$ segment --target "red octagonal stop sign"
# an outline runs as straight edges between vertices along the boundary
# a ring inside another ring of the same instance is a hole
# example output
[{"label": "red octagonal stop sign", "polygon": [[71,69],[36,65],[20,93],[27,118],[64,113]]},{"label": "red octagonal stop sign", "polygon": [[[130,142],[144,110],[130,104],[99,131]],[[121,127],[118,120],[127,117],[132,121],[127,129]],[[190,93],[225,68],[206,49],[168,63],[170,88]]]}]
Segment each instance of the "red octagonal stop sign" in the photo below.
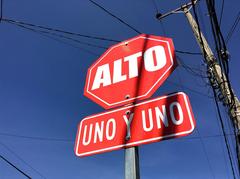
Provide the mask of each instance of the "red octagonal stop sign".
[{"label": "red octagonal stop sign", "polygon": [[141,100],[150,97],[172,72],[177,65],[175,58],[173,42],[170,38],[156,36],[143,34],[122,42],[111,47],[93,64],[92,64],[88,70],[84,92],[83,94],[106,109],[135,102],[137,100]]}]

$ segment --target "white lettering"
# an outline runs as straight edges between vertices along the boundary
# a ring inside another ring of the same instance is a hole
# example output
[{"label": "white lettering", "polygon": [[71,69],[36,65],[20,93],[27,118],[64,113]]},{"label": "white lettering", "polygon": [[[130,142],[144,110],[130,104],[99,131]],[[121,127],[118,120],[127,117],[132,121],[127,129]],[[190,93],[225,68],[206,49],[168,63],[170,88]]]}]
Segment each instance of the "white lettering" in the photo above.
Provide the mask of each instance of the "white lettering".
[{"label": "white lettering", "polygon": [[[144,65],[146,70],[150,72],[153,72],[158,70],[162,68],[166,63],[166,55],[163,47],[161,46],[155,46],[146,50],[144,54]],[[156,65],[154,62],[155,60],[153,59],[156,59]]]},{"label": "white lettering", "polygon": [[[112,118],[108,120],[106,126],[106,136],[107,140],[111,140],[115,137],[116,131],[116,121]],[[112,132],[110,136],[109,132],[110,134],[110,123],[112,126]]]},{"label": "white lettering", "polygon": [[125,63],[127,60],[129,64],[129,78],[133,78],[138,76],[138,58],[142,56],[142,52],[137,52],[139,53],[136,53],[132,55],[125,57],[124,59]]},{"label": "white lettering", "polygon": [[101,126],[100,128],[98,121],[95,125],[95,130],[94,139],[94,143],[98,142],[97,141],[97,137],[100,142],[104,141],[103,140],[103,134],[104,130],[103,132],[104,126],[104,121],[101,121]]},{"label": "white lettering", "polygon": [[114,65],[113,70],[114,68],[113,73],[113,83],[115,83],[123,81],[127,79],[126,75],[122,75],[122,59],[120,59],[115,61],[114,60]]},{"label": "white lettering", "polygon": [[[171,102],[170,109],[170,113],[172,121],[175,125],[179,125],[182,124],[183,120],[183,112],[181,106],[178,102],[173,102],[172,104]],[[175,117],[174,108],[176,106],[178,111],[179,117],[179,118],[177,121]]]},{"label": "white lettering", "polygon": [[161,122],[159,121],[162,121],[165,127],[168,127],[168,119],[167,117],[166,108],[164,104],[162,107],[162,113],[159,108],[160,107],[155,107],[156,118],[158,130],[159,129],[161,128]]},{"label": "white lettering", "polygon": [[97,70],[96,75],[95,75],[92,87],[92,90],[98,89],[102,83],[103,87],[104,86],[110,85],[111,83],[111,77],[110,73],[109,64],[105,64],[103,65],[98,67]]},{"label": "white lettering", "polygon": [[147,132],[152,130],[153,128],[153,122],[152,109],[148,109],[148,115],[149,123],[149,127],[146,126],[146,115],[144,110],[142,110],[142,122],[144,131],[146,131]]},{"label": "white lettering", "polygon": [[88,135],[89,133],[88,138],[86,142],[87,127],[88,127],[87,124],[84,128],[83,141],[83,145],[85,146],[89,144],[91,140],[92,131],[93,125],[94,124],[90,124],[89,130]]}]

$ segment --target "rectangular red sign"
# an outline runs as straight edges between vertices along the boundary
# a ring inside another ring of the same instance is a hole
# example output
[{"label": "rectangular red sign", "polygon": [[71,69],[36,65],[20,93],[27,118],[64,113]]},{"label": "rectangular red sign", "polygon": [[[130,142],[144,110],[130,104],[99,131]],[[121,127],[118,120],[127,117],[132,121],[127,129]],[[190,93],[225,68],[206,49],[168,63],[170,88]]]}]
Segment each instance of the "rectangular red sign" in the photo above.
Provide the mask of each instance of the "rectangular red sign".
[{"label": "rectangular red sign", "polygon": [[195,122],[189,100],[186,94],[182,92],[178,92],[167,96],[160,97],[136,104],[124,107],[87,117],[80,122],[75,143],[75,152],[77,156],[86,156],[99,153],[120,149],[159,141],[170,138],[174,138],[190,134],[195,129]]}]

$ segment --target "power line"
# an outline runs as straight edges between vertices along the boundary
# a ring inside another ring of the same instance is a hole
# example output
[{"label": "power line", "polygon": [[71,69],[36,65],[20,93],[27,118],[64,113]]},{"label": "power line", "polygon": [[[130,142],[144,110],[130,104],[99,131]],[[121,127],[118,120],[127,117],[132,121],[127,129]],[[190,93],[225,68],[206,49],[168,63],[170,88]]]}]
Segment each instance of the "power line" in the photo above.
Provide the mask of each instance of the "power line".
[{"label": "power line", "polygon": [[4,148],[5,148],[17,158],[29,167],[34,171],[40,176],[45,179],[47,178],[44,176],[38,171],[29,164],[18,155],[6,145],[1,142],[0,143]]},{"label": "power line", "polygon": [[[202,148],[206,157],[208,164],[210,172],[212,175],[214,179],[215,179],[215,176],[213,171],[212,168],[209,157],[207,153],[207,151],[202,138],[201,137],[201,136],[197,128],[196,129],[196,130],[198,134]],[[177,75],[179,79],[180,85],[181,83],[181,87],[185,92],[184,87],[182,84],[183,84],[181,79],[181,75],[179,75],[181,74]],[[180,59],[177,55],[178,60],[180,60]]]},{"label": "power line", "polygon": [[[208,156],[207,151],[204,144],[203,139],[202,139],[200,134],[197,128],[196,129],[196,130],[198,134],[201,144],[203,150],[207,160],[210,172],[212,175],[214,179],[215,179],[215,176],[213,171],[212,168],[209,157]],[[178,76],[180,84],[181,84],[181,88],[184,90],[184,86],[182,84],[183,84],[181,79],[181,75],[180,74],[176,75]],[[178,57],[177,55],[178,60],[182,60]]]},{"label": "power line", "polygon": [[[228,178],[230,178],[229,173],[230,172],[227,172],[228,171],[227,164],[227,160],[225,152],[224,148],[225,150],[224,145],[225,141],[221,140],[220,143],[221,141],[221,147],[224,160],[224,166],[227,173],[228,174]],[[220,134],[222,130],[221,130],[219,117],[217,113],[217,109],[215,108],[214,107],[215,114],[215,118],[213,119],[216,119],[217,124],[219,131]],[[214,100],[213,101],[214,103]]]},{"label": "power line", "polygon": [[[216,15],[215,12],[214,6],[215,5],[211,4],[215,2],[208,0],[206,0],[207,5],[210,16],[210,19],[215,42],[216,45],[222,45],[221,42],[223,43],[223,47],[226,52],[226,47],[222,37],[222,35],[219,27],[218,24],[216,16],[212,16],[212,14]],[[220,120],[222,125],[221,125],[223,132],[224,137],[226,146],[228,151],[228,154],[232,171],[234,179],[235,177],[236,179],[234,168],[233,170],[233,165],[231,155],[229,151],[228,141],[227,141],[225,133],[224,127],[221,120],[221,116],[217,100],[216,99],[216,93],[214,87],[213,89],[215,102],[217,107]],[[198,31],[200,35],[200,43],[201,43],[204,55],[205,60],[207,56],[203,42],[203,40],[201,36],[201,32],[199,23],[198,18],[195,7],[194,0],[192,0],[194,16],[195,16],[196,22],[198,26]],[[216,29],[217,35],[217,39],[218,37],[219,44],[216,43],[216,36],[215,31]],[[215,29],[214,27],[213,23],[215,23]],[[219,51],[217,48],[218,54],[219,56]]]},{"label": "power line", "polygon": [[[19,24],[12,21],[7,21],[3,20],[6,22],[17,26],[25,29],[28,30],[35,32],[52,39],[59,41],[57,39],[50,36],[46,35],[47,34],[61,38],[67,39],[80,44],[89,46],[103,49],[107,49],[107,47],[103,46],[96,45],[94,44],[88,43],[74,39],[70,37],[65,36],[63,35],[41,30],[28,27],[22,23],[19,23]],[[180,50],[176,50],[177,53],[185,54],[190,55],[201,55],[201,53],[195,52],[184,51]],[[92,53],[90,54],[95,55],[99,56],[99,54],[97,54],[88,50],[84,49],[81,49],[88,52],[86,53]],[[76,48],[81,48],[79,47],[73,46],[71,43],[71,46],[75,47]],[[115,40],[116,42],[120,42],[119,40]],[[61,41],[61,42],[67,44],[68,43]]]},{"label": "power line", "polygon": [[[71,39],[67,37],[63,37],[58,35],[56,35],[52,33],[45,32],[37,30],[27,27],[20,25],[16,25],[19,27],[21,27],[27,30],[37,33],[50,39],[52,39],[61,43],[64,43],[65,44],[73,47],[83,51],[87,53],[95,56],[99,56],[100,55],[96,53],[89,50],[85,49],[81,47],[76,46],[72,44],[71,44],[59,39],[60,38],[69,39],[82,45],[87,45],[87,44],[71,38]],[[88,46],[97,47],[94,44],[88,44]],[[59,37],[57,38],[56,38],[50,35],[53,35]],[[97,48],[101,48],[106,49],[106,47],[99,47]]]},{"label": "power line", "polygon": [[[231,111],[234,107],[236,112],[235,96],[233,93],[233,91],[231,89],[231,85],[229,79],[229,73],[228,54],[225,41],[221,32],[220,25],[219,27],[218,19],[216,15],[215,6],[215,1],[213,0],[206,0],[207,4],[208,11],[209,11],[212,30],[213,35],[217,52],[218,58],[219,63],[221,67],[221,69],[223,69],[221,76],[222,76],[222,80],[227,81],[225,82],[227,85],[227,87],[224,85],[224,89],[225,91],[228,86],[229,90],[230,88],[229,93],[230,97],[226,99],[223,98],[224,102],[228,100],[230,101],[225,103],[227,104],[229,108],[229,112],[231,112]],[[226,76],[226,80],[223,78],[224,74],[225,71]],[[233,124],[234,130],[238,127],[237,126]],[[229,147],[229,145],[230,144],[226,143],[227,147]],[[237,146],[237,151],[238,153],[239,148]],[[233,168],[232,163],[231,161],[231,166],[233,170]],[[238,167],[240,168],[240,163]],[[229,154],[229,150],[228,148],[228,152]],[[230,158],[232,157],[230,156],[229,156]],[[237,144],[235,145],[238,146]]]},{"label": "power line", "polygon": [[219,117],[220,121],[221,128],[223,133],[224,139],[226,145],[227,151],[229,157],[231,169],[233,174],[234,179],[236,179],[235,172],[233,165],[232,154],[231,156],[229,144],[226,136],[225,128],[223,122],[222,115],[221,117],[220,109],[218,103],[216,99],[217,98],[215,90],[213,89],[214,96],[214,100],[216,105],[218,117]]},{"label": "power line", "polygon": [[177,55],[178,62],[181,67],[182,67],[188,72],[197,77],[201,77],[199,78],[204,79],[208,78],[208,77],[203,75],[203,71],[197,68],[191,67],[185,64],[183,60],[178,56]]},{"label": "power line", "polygon": [[101,9],[109,15],[116,19],[120,22],[128,27],[134,31],[139,34],[141,34],[141,32],[137,30],[137,29],[130,25],[126,22],[115,15],[99,4],[92,0],[89,0],[90,2]]},{"label": "power line", "polygon": [[178,53],[192,55],[203,55],[201,53],[197,52],[191,52],[179,50],[174,50]]},{"label": "power line", "polygon": [[99,56],[101,55],[94,52],[84,48],[80,47],[64,41],[59,39],[46,34],[44,34],[40,32],[39,33],[39,34],[46,37],[47,38],[57,41],[57,42],[62,43],[66,45],[70,46],[77,49],[81,51],[85,51],[83,52],[90,54],[95,57],[98,56]]},{"label": "power line", "polygon": [[31,177],[17,167],[4,157],[0,154],[0,158],[2,158],[2,160],[3,160],[13,167],[14,168],[19,172],[29,179],[33,179]]},{"label": "power line", "polygon": [[[121,42],[120,40],[106,39],[107,38],[89,36],[87,35],[78,34],[73,32],[65,31],[57,29],[52,28],[50,27],[46,27],[38,25],[28,23],[16,20],[7,19],[3,18],[3,21],[16,26],[35,32],[52,39],[56,40],[74,47],[75,48],[80,48],[68,43],[61,41],[58,39],[45,35],[47,34],[58,37],[59,38],[63,38],[80,44],[89,46],[103,49],[107,49],[107,47],[93,44],[81,41],[77,39],[72,38],[61,34],[53,33],[54,32],[58,32],[71,35],[75,35],[83,37],[87,37],[92,39],[105,40],[115,42]],[[176,50],[177,53],[185,54],[190,55],[201,55],[201,53],[196,52],[192,52],[180,50]],[[88,53],[99,56],[99,54],[97,54],[88,50],[82,48],[82,50],[87,52]],[[34,29],[36,28],[41,28],[39,29]],[[40,30],[40,29],[44,29],[45,30]],[[163,27],[163,31],[165,31],[164,29]]]},{"label": "power line", "polygon": [[204,33],[204,35],[207,41],[209,41],[208,33],[206,29],[206,25],[204,17],[204,15],[200,2],[198,5],[197,12],[199,15],[199,20],[202,27],[202,29]]},{"label": "power line", "polygon": [[222,0],[221,12],[220,15],[219,26],[221,26],[222,19],[224,10],[225,0]]},{"label": "power line", "polygon": [[202,45],[202,49],[204,57],[205,60],[207,55],[206,54],[206,53],[203,41],[200,28],[199,22],[196,10],[195,5],[195,4],[194,0],[191,0],[192,4],[193,11],[195,19],[196,19],[196,22],[198,26],[198,31],[200,39],[201,45]]},{"label": "power line", "polygon": [[0,23],[2,21],[3,13],[3,0],[1,0],[0,5],[1,6],[0,9],[1,10],[0,15]]},{"label": "power line", "polygon": [[155,0],[151,0],[154,7],[156,11],[156,13],[159,13],[158,8],[158,7]]},{"label": "power line", "polygon": [[[233,139],[234,140],[236,140],[236,136],[237,138],[236,133],[237,132],[233,133],[236,135],[230,136],[228,136],[228,139],[230,141],[229,144],[231,150],[230,150],[232,155],[234,155],[232,149],[234,146],[235,145],[235,150],[237,151],[238,149],[236,143],[234,143]],[[226,121],[228,129],[229,132],[233,127],[234,130],[234,127],[230,120],[227,119]],[[238,165],[238,161],[236,160],[233,161],[234,163],[235,170],[237,174],[235,175],[239,174]],[[226,108],[224,113],[225,119],[229,117],[227,115],[227,111]],[[233,158],[235,158],[234,156]],[[230,140],[229,138],[230,137]]]},{"label": "power line", "polygon": [[11,137],[22,138],[36,140],[50,141],[63,142],[73,142],[75,141],[70,139],[54,138],[39,137],[29,136],[22,135],[7,133],[2,133],[1,131],[0,136],[6,136]]},{"label": "power line", "polygon": [[14,23],[9,21],[8,23],[15,25],[19,27],[21,27],[28,30],[36,32],[45,33],[43,34],[48,34],[58,37],[70,40],[75,42],[81,44],[89,46],[98,48],[103,49],[107,49],[107,47],[93,44],[86,42],[81,41],[70,37],[64,36],[64,35],[51,32],[42,30],[38,30],[28,27],[25,26],[20,24]]},{"label": "power line", "polygon": [[215,175],[213,171],[212,165],[211,165],[209,157],[207,152],[206,147],[201,137],[200,133],[196,127],[196,130],[199,136],[201,144],[202,147],[207,160],[210,171],[214,179],[215,179]]},{"label": "power line", "polygon": [[30,26],[36,28],[44,29],[45,30],[54,31],[60,33],[76,36],[83,37],[91,39],[107,41],[114,42],[120,42],[120,41],[108,38],[102,37],[93,36],[77,33],[64,30],[54,28],[46,26],[38,25],[30,23],[25,22],[12,19],[10,19],[2,18],[2,21],[16,23],[14,24],[18,24]]},{"label": "power line", "polygon": [[[200,95],[208,98],[213,98],[213,97],[198,91],[185,86],[183,87],[186,89],[187,89],[192,92]],[[166,82],[170,83],[176,86],[182,87],[184,85],[181,85],[172,81],[167,80]]]},{"label": "power line", "polygon": [[[28,27],[27,27],[24,25],[19,24],[11,22],[7,22],[18,27],[34,32],[46,37],[50,39],[54,40],[58,42],[63,43],[70,46],[81,50],[85,52],[94,56],[98,56],[100,55],[96,53],[89,50],[85,49],[81,47],[79,47],[69,43],[62,40],[59,39],[62,38],[70,40],[82,45],[86,45],[94,47],[106,49],[106,47],[100,46],[96,46],[95,44],[91,44],[80,41],[69,37],[54,33],[53,33],[46,31],[41,30]],[[55,36],[59,38],[52,37]]]},{"label": "power line", "polygon": [[[15,134],[5,133],[0,133],[0,136],[4,136],[11,137],[20,138],[34,140],[50,141],[63,142],[71,142],[71,143],[75,141],[76,140],[69,139],[53,138],[40,137],[28,136]],[[201,136],[203,138],[210,138],[223,137],[223,135],[221,134],[217,134],[213,135]],[[179,138],[180,140],[189,139],[198,139],[200,138],[196,136],[196,137]],[[231,136],[235,135],[231,133],[225,135]],[[185,86],[184,88],[186,88]]]},{"label": "power line", "polygon": [[226,42],[228,43],[232,36],[240,20],[240,11],[239,11],[235,20],[233,24],[226,37]]},{"label": "power line", "polygon": [[[160,18],[160,23],[164,36],[167,36],[166,30],[165,29],[164,24]],[[183,53],[184,52],[178,51],[179,53]]]}]

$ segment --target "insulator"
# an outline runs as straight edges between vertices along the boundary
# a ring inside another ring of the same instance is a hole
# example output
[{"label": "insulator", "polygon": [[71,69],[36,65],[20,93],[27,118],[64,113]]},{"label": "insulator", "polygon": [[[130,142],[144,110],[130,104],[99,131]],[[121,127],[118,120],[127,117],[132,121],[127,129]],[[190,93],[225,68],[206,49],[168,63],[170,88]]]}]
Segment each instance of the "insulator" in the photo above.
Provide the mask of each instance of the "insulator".
[{"label": "insulator", "polygon": [[221,58],[226,61],[229,59],[229,52],[225,50],[222,49],[220,52],[221,52],[220,55],[221,53]]},{"label": "insulator", "polygon": [[220,93],[218,93],[218,98],[220,101],[224,101],[224,96]]},{"label": "insulator", "polygon": [[219,85],[217,83],[213,83],[212,86],[214,89],[219,89]]}]

